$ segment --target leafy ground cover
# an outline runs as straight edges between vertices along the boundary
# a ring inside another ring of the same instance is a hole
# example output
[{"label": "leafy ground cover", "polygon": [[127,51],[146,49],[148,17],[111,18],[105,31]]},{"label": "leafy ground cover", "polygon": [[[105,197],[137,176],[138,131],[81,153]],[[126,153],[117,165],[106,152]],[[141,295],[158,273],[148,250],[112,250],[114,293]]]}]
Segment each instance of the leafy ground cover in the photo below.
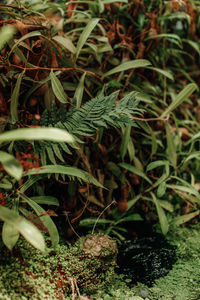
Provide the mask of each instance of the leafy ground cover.
[{"label": "leafy ground cover", "polygon": [[150,288],[140,283],[130,288],[130,284],[127,285],[123,279],[119,277],[115,277],[112,283],[107,285],[107,289],[98,292],[93,299],[103,299],[107,300],[116,299],[120,300],[124,299],[137,300],[141,299],[152,300],[169,300],[173,299],[182,300],[196,300],[200,298],[199,278],[200,274],[199,268],[200,264],[199,253],[199,225],[196,225],[189,228],[185,227],[180,228],[173,232],[168,234],[168,240],[173,244],[177,246],[177,253],[178,259],[171,270],[168,275],[155,281],[154,285]]},{"label": "leafy ground cover", "polygon": [[[199,252],[200,246],[200,235],[199,225],[194,225],[189,228],[183,227],[167,235],[168,240],[177,247],[177,261],[168,275],[157,280],[151,288],[140,283],[130,286],[130,280],[124,279],[123,276],[115,274],[113,268],[111,261],[107,261],[110,267],[107,269],[106,264],[102,270],[102,262],[93,257],[84,254],[84,261],[82,249],[83,241],[77,242],[73,247],[64,245],[58,246],[57,250],[49,254],[45,255],[38,251],[23,241],[19,243],[17,248],[18,258],[11,257],[7,251],[7,259],[5,253],[5,248],[1,261],[0,268],[1,272],[0,287],[1,285],[0,299],[16,300],[19,299],[56,299],[79,299],[110,300],[114,299],[121,300],[140,300],[144,299],[149,300],[170,300],[174,298],[178,300],[199,300],[200,290],[199,286],[200,266]],[[3,250],[1,249],[1,255]]]}]

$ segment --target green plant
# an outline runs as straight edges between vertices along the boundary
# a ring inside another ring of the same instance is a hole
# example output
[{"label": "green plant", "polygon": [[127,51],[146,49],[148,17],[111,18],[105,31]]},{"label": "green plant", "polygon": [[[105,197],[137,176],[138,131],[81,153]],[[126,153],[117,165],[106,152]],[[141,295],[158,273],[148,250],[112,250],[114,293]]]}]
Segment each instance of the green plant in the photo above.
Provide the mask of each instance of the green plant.
[{"label": "green plant", "polygon": [[[198,85],[199,41],[198,43],[199,1],[145,1],[141,2],[117,1],[44,1],[23,1],[17,2],[13,0],[0,6],[0,11],[3,15],[1,32],[0,91],[0,127],[2,140],[1,149],[1,199],[3,204],[10,208],[19,209],[21,214],[31,219],[29,207],[35,211],[33,219],[39,218],[48,229],[54,246],[58,241],[58,235],[50,220],[55,211],[49,212],[44,216],[45,212],[39,204],[59,205],[59,209],[70,212],[68,221],[79,222],[80,218],[94,221],[100,214],[97,224],[109,222],[108,232],[122,230],[118,226],[124,218],[133,218],[138,212],[143,218],[159,220],[162,232],[167,234],[170,224],[167,217],[170,213],[174,218],[173,223],[180,224],[193,218],[199,214],[198,162],[199,130],[199,109],[198,94],[194,92]],[[50,130],[63,130],[73,136],[75,143],[66,144],[66,140],[55,140],[56,135],[46,138],[46,126]],[[56,200],[52,188],[59,189],[59,183],[63,183],[64,196]],[[105,210],[112,202],[116,198],[118,212],[112,216],[112,209]],[[16,139],[13,130],[18,130],[20,137],[24,131],[23,141]],[[45,127],[42,135],[36,139],[35,132],[39,133],[38,126]],[[48,177],[48,188],[44,185]],[[27,129],[32,135],[26,134]]]}]

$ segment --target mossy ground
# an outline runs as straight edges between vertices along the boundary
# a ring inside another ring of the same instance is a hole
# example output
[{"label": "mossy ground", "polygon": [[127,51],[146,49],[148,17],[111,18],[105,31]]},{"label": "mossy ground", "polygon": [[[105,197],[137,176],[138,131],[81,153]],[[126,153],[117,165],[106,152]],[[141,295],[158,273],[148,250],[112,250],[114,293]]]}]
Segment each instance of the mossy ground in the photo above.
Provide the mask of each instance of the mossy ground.
[{"label": "mossy ground", "polygon": [[[1,275],[0,280],[0,299],[4,300],[47,299],[51,300],[56,299],[72,299],[72,287],[69,283],[69,279],[75,276],[79,285],[81,295],[89,296],[94,300],[143,300],[200,300],[200,225],[194,225],[196,226],[179,228],[168,235],[169,241],[177,246],[177,252],[178,260],[174,265],[172,270],[163,278],[158,279],[151,288],[139,283],[131,288],[122,276],[113,273],[113,268],[101,274],[101,267],[98,262],[92,259],[89,261],[82,256],[77,256],[80,252],[78,244],[71,248],[64,246],[59,246],[55,253],[45,255],[41,254],[25,243],[18,245],[17,252],[20,246],[20,254],[17,259],[8,256],[6,260],[1,258],[0,271]],[[83,283],[86,278],[86,284]],[[80,299],[77,295],[76,299]]]},{"label": "mossy ground", "polygon": [[137,300],[141,299],[150,300],[200,300],[200,225],[196,225],[194,226],[178,228],[167,236],[168,240],[173,244],[177,246],[177,253],[178,259],[173,268],[168,274],[168,275],[155,281],[155,284],[151,288],[139,283],[131,288],[126,285],[122,278],[118,277],[114,278],[111,285],[107,286],[107,291],[100,291],[92,298],[95,300],[109,300],[113,299],[120,300]]}]

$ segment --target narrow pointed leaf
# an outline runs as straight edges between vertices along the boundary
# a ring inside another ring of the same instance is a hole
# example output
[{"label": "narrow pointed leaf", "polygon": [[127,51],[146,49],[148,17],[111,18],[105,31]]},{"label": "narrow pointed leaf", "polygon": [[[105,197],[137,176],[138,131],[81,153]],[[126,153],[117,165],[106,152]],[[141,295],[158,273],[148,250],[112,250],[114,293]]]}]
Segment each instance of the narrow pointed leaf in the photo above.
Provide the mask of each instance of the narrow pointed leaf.
[{"label": "narrow pointed leaf", "polygon": [[0,31],[0,51],[8,41],[11,40],[16,32],[16,28],[14,26],[8,25],[6,25],[2,27]]},{"label": "narrow pointed leaf", "polygon": [[133,60],[123,63],[107,72],[101,77],[104,78],[113,74],[117,73],[131,69],[139,68],[144,67],[150,66],[151,65],[150,61],[143,59],[135,59],[137,60]]},{"label": "narrow pointed leaf", "polygon": [[180,225],[185,223],[189,221],[200,214],[200,212],[198,209],[197,211],[184,215],[176,217],[172,222],[174,225]]},{"label": "narrow pointed leaf", "polygon": [[164,118],[169,114],[176,108],[191,95],[194,91],[198,89],[197,85],[193,83],[191,83],[187,85],[177,96],[168,107],[162,114],[160,118]]},{"label": "narrow pointed leaf", "polygon": [[2,229],[2,238],[3,242],[10,251],[12,251],[13,248],[17,242],[19,238],[19,232],[16,228],[16,227],[7,222],[4,222]]},{"label": "narrow pointed leaf", "polygon": [[140,170],[139,170],[135,167],[129,164],[125,163],[119,163],[118,165],[123,168],[143,178],[148,182],[151,184],[152,184],[151,180],[145,175],[145,173]]},{"label": "narrow pointed leaf", "polygon": [[76,108],[80,108],[82,101],[84,89],[84,82],[86,74],[85,72],[81,77],[79,83],[77,87],[73,98],[74,98],[76,104]]},{"label": "narrow pointed leaf", "polygon": [[[31,199],[27,197],[24,197],[24,199],[34,210],[38,216],[41,216],[40,218],[41,221],[47,229],[50,235],[52,243],[52,246],[55,247],[58,245],[59,241],[59,236],[58,231],[54,223],[50,217],[51,216],[45,215],[46,211],[39,205],[34,201]],[[40,215],[44,215],[42,216]]]},{"label": "narrow pointed leaf", "polygon": [[73,176],[78,178],[88,183],[91,183],[102,188],[104,187],[91,175],[87,172],[82,170],[75,167],[71,167],[58,165],[46,165],[36,169],[32,169],[22,175],[25,176],[43,174],[64,174],[69,176]]},{"label": "narrow pointed leaf", "polygon": [[167,146],[168,154],[168,156],[169,160],[172,164],[175,168],[177,164],[177,157],[176,148],[174,143],[174,139],[172,135],[172,132],[170,126],[168,122],[167,121],[165,125],[166,129]]},{"label": "narrow pointed leaf", "polygon": [[161,74],[169,79],[171,79],[173,82],[174,79],[173,74],[168,71],[157,68],[151,67],[146,68],[149,69],[150,69],[157,72]]},{"label": "narrow pointed leaf", "polygon": [[1,151],[0,152],[0,162],[3,166],[3,168],[7,171],[9,175],[13,176],[15,179],[19,180],[21,178],[23,171],[23,169],[18,160],[12,155],[8,153]]},{"label": "narrow pointed leaf", "polygon": [[52,205],[59,206],[59,202],[57,198],[52,196],[34,196],[30,198],[32,200],[39,204]]},{"label": "narrow pointed leaf", "polygon": [[47,127],[38,127],[36,128],[22,128],[5,132],[1,134],[0,135],[0,143],[3,142],[13,141],[20,140],[47,140],[59,142],[64,142],[73,143],[74,139],[72,135],[70,134],[65,130],[55,128]]},{"label": "narrow pointed leaf", "polygon": [[152,192],[151,194],[152,198],[154,203],[155,203],[157,212],[158,214],[159,221],[161,226],[162,233],[165,235],[168,232],[169,226],[167,219],[167,218],[163,209],[160,204],[160,201],[156,199],[155,195]]},{"label": "narrow pointed leaf", "polygon": [[30,32],[24,35],[16,42],[15,43],[9,53],[9,57],[11,54],[14,50],[20,43],[26,39],[37,36],[41,36],[41,33],[38,31],[34,31]]},{"label": "narrow pointed leaf", "polygon": [[131,127],[130,125],[128,126],[123,130],[122,131],[122,140],[120,150],[120,154],[123,161],[126,154],[128,149],[128,145],[130,140]]},{"label": "narrow pointed leaf", "polygon": [[60,44],[65,48],[71,52],[71,53],[75,54],[76,50],[76,49],[70,38],[66,37],[67,36],[63,37],[58,35],[56,36],[54,36],[53,39],[54,40]]},{"label": "narrow pointed leaf", "polygon": [[25,239],[35,247],[43,252],[45,251],[45,244],[44,239],[40,231],[32,223],[16,213],[16,212],[5,207],[0,205],[0,219],[6,222],[14,227],[19,233],[23,235]]},{"label": "narrow pointed leaf", "polygon": [[21,83],[21,82],[24,72],[23,72],[18,76],[16,84],[11,97],[10,109],[12,122],[14,123],[18,121],[18,100],[19,94]]},{"label": "narrow pointed leaf", "polygon": [[82,33],[79,38],[77,45],[75,59],[77,59],[80,53],[80,52],[88,38],[95,27],[98,23],[100,19],[99,18],[95,18],[95,19],[90,20],[84,29]]},{"label": "narrow pointed leaf", "polygon": [[68,102],[67,97],[65,93],[64,89],[61,83],[57,77],[52,70],[50,73],[50,77],[51,81],[52,89],[54,93],[58,100],[62,103],[66,103]]},{"label": "narrow pointed leaf", "polygon": [[157,191],[157,195],[159,199],[160,198],[165,194],[166,190],[167,186],[166,188],[166,184],[163,180],[163,183],[162,181],[158,187]]}]

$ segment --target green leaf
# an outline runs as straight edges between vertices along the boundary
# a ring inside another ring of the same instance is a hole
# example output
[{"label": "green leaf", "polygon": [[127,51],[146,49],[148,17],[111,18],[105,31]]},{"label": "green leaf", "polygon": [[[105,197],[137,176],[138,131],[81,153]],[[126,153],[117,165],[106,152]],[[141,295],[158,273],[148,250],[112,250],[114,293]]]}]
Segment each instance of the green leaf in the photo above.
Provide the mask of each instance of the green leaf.
[{"label": "green leaf", "polygon": [[16,28],[14,26],[8,25],[6,25],[2,27],[0,31],[0,51],[8,41],[11,40],[16,32]]},{"label": "green leaf", "polygon": [[200,56],[200,48],[198,43],[194,41],[185,39],[182,39],[183,42],[188,43]]},{"label": "green leaf", "polygon": [[162,160],[158,160],[156,161],[155,161],[151,163],[148,165],[146,170],[149,171],[155,168],[162,166],[169,166],[169,161],[165,160],[166,161]]},{"label": "green leaf", "polygon": [[162,207],[161,206],[160,201],[156,199],[155,195],[151,192],[152,199],[156,206],[156,208],[158,215],[159,220],[161,227],[162,232],[164,235],[167,234],[169,227],[169,225],[164,211]]},{"label": "green leaf", "polygon": [[59,206],[59,202],[57,198],[52,196],[34,196],[30,198],[32,200],[39,204],[52,205]]},{"label": "green leaf", "polygon": [[60,44],[65,48],[70,51],[70,52],[74,54],[76,53],[76,49],[70,38],[66,37],[67,36],[63,37],[58,35],[56,36],[54,36],[53,39],[54,40]]},{"label": "green leaf", "polygon": [[[200,152],[198,151],[199,152],[194,152],[184,158],[183,163],[184,164],[188,161],[192,159],[194,159],[199,160],[200,158]],[[189,141],[184,144],[185,146],[192,142],[196,139],[200,138],[200,133],[195,134]]]},{"label": "green leaf", "polygon": [[46,149],[49,159],[52,164],[56,164],[56,159],[55,161],[54,153],[51,147],[52,146],[48,146],[47,148],[46,146]]},{"label": "green leaf", "polygon": [[173,81],[174,81],[174,77],[173,77],[172,73],[171,73],[168,71],[157,68],[151,67],[146,68],[157,72],[172,80]]},{"label": "green leaf", "polygon": [[[200,138],[200,132],[196,133],[196,134],[192,136],[193,137],[189,139],[185,144],[185,146],[186,146],[191,143],[195,141],[195,140],[199,140]],[[192,154],[185,159],[185,161],[186,161],[195,157],[196,158],[198,156],[199,152],[198,152],[194,154]]]},{"label": "green leaf", "polygon": [[128,201],[128,206],[126,211],[127,211],[133,206],[134,206],[135,203],[141,198],[142,198],[142,194],[140,194],[138,195],[132,199]]},{"label": "green leaf", "polygon": [[161,177],[156,181],[155,182],[151,187],[151,189],[156,187],[160,185],[163,181],[166,181],[169,175],[170,174],[163,173]]},{"label": "green leaf", "polygon": [[77,59],[79,55],[81,50],[88,38],[91,33],[100,20],[99,18],[93,18],[95,19],[91,19],[86,26],[80,36],[77,44],[75,59]]},{"label": "green leaf", "polygon": [[119,2],[124,3],[128,3],[128,0],[102,0],[103,4],[109,4]]},{"label": "green leaf", "polygon": [[160,118],[162,119],[166,117],[169,114],[184,101],[196,90],[198,90],[197,84],[191,83],[187,85],[176,97],[168,107],[162,114]]},{"label": "green leaf", "polygon": [[174,168],[176,168],[177,162],[177,157],[176,148],[174,142],[174,137],[173,139],[171,128],[168,122],[165,122],[166,131],[167,145],[167,152],[169,161],[171,162]]},{"label": "green leaf", "polygon": [[83,75],[81,77],[75,92],[73,99],[74,99],[76,104],[76,108],[79,109],[81,105],[83,96],[84,88],[84,82],[86,74],[87,73],[83,73]]},{"label": "green leaf", "polygon": [[151,184],[152,184],[151,180],[145,175],[145,173],[139,170],[135,167],[129,164],[125,163],[119,163],[118,165],[123,168],[143,178]]},{"label": "green leaf", "polygon": [[117,73],[131,69],[140,68],[142,67],[146,67],[152,64],[147,60],[143,59],[135,59],[137,60],[133,60],[123,63],[107,72],[102,76],[102,79],[113,74]]},{"label": "green leaf", "polygon": [[130,125],[128,126],[124,129],[122,129],[122,140],[120,150],[120,154],[123,161],[124,159],[124,158],[127,152],[130,139],[131,127]]},{"label": "green leaf", "polygon": [[0,219],[6,222],[14,227],[18,232],[24,236],[24,238],[36,248],[44,252],[46,247],[45,246],[45,242],[43,237],[40,231],[30,222],[21,216],[19,215],[14,211],[0,205]]},{"label": "green leaf", "polygon": [[79,169],[75,167],[71,167],[58,165],[45,165],[47,166],[43,166],[40,168],[32,169],[22,175],[25,176],[43,174],[64,174],[69,176],[73,176],[78,178],[88,183],[91,183],[102,188],[104,188],[94,177],[87,172]]},{"label": "green leaf", "polygon": [[163,180],[163,183],[162,181],[158,187],[157,191],[157,195],[159,199],[160,198],[165,194],[166,190],[167,186],[166,188],[166,184]]},{"label": "green leaf", "polygon": [[51,143],[52,149],[54,153],[60,160],[60,161],[64,162],[64,159],[62,155],[59,147],[58,144],[56,144],[52,143],[52,145]]},{"label": "green leaf", "polygon": [[0,134],[0,143],[3,142],[13,141],[20,140],[25,140],[29,141],[36,140],[48,140],[58,142],[64,142],[73,143],[74,139],[72,135],[67,132],[66,130],[50,127],[38,127],[36,128],[21,128],[4,132],[4,133]]},{"label": "green leaf", "polygon": [[172,222],[172,224],[177,225],[177,226],[185,223],[189,221],[200,214],[200,210],[199,210],[195,211],[195,212],[180,216],[179,216],[175,218],[174,219]]},{"label": "green leaf", "polygon": [[[84,219],[79,222],[79,226],[86,227],[90,227],[94,225],[95,223],[96,225],[97,218],[88,218]],[[98,225],[100,225],[109,224],[113,222],[114,221],[110,220],[101,218],[99,219],[98,220]]]},{"label": "green leaf", "polygon": [[30,32],[24,35],[18,40],[17,41],[11,49],[8,55],[9,56],[10,56],[16,47],[23,41],[27,39],[32,37],[41,36],[41,33],[38,31],[34,31]]},{"label": "green leaf", "polygon": [[197,190],[191,186],[191,187],[182,186],[173,184],[166,184],[166,187],[171,189],[173,190],[177,190],[191,194],[195,195],[195,196],[199,197],[199,194]]},{"label": "green leaf", "polygon": [[174,211],[174,207],[173,206],[170,202],[163,200],[159,200],[160,206],[166,210],[170,212],[173,212]]},{"label": "green leaf", "polygon": [[66,103],[68,102],[67,97],[65,93],[64,89],[61,83],[57,77],[54,73],[53,70],[50,73],[50,77],[51,81],[52,89],[54,93],[58,100],[62,103]]},{"label": "green leaf", "polygon": [[167,33],[163,33],[161,34],[148,36],[145,40],[161,38],[165,38],[172,41],[174,40],[172,39],[177,40],[181,45],[181,38],[176,34]]},{"label": "green leaf", "polygon": [[128,216],[124,217],[123,217],[119,220],[115,222],[114,221],[114,225],[116,225],[123,222],[137,221],[141,221],[144,219],[139,215],[141,214],[135,213]]},{"label": "green leaf", "polygon": [[[51,216],[45,215],[46,211],[39,205],[34,201],[26,196],[21,197],[32,207],[38,216],[40,216],[40,219],[41,221],[47,229],[50,235],[52,243],[52,246],[55,247],[58,245],[59,241],[59,236],[58,231],[54,223],[50,217]],[[41,216],[42,215],[44,216]]]},{"label": "green leaf", "polygon": [[133,139],[129,139],[128,144],[128,151],[130,162],[132,162],[134,160],[135,156],[135,149],[134,144],[132,140]]},{"label": "green leaf", "polygon": [[45,175],[38,175],[37,177],[35,176],[30,178],[21,186],[20,191],[21,192],[23,193],[36,182],[46,177]]},{"label": "green leaf", "polygon": [[8,173],[10,175],[14,177],[15,179],[20,180],[21,177],[23,172],[23,168],[22,167],[16,158],[12,155],[8,153],[1,151],[0,152],[0,162],[2,163],[3,167]]},{"label": "green leaf", "polygon": [[13,248],[17,242],[19,238],[19,232],[16,228],[16,227],[7,222],[4,222],[2,229],[2,238],[3,242],[10,251],[12,251]]},{"label": "green leaf", "polygon": [[13,123],[17,122],[18,120],[18,100],[19,94],[21,83],[21,82],[24,72],[23,72],[18,76],[16,84],[11,97],[10,109],[11,115],[11,119]]}]

